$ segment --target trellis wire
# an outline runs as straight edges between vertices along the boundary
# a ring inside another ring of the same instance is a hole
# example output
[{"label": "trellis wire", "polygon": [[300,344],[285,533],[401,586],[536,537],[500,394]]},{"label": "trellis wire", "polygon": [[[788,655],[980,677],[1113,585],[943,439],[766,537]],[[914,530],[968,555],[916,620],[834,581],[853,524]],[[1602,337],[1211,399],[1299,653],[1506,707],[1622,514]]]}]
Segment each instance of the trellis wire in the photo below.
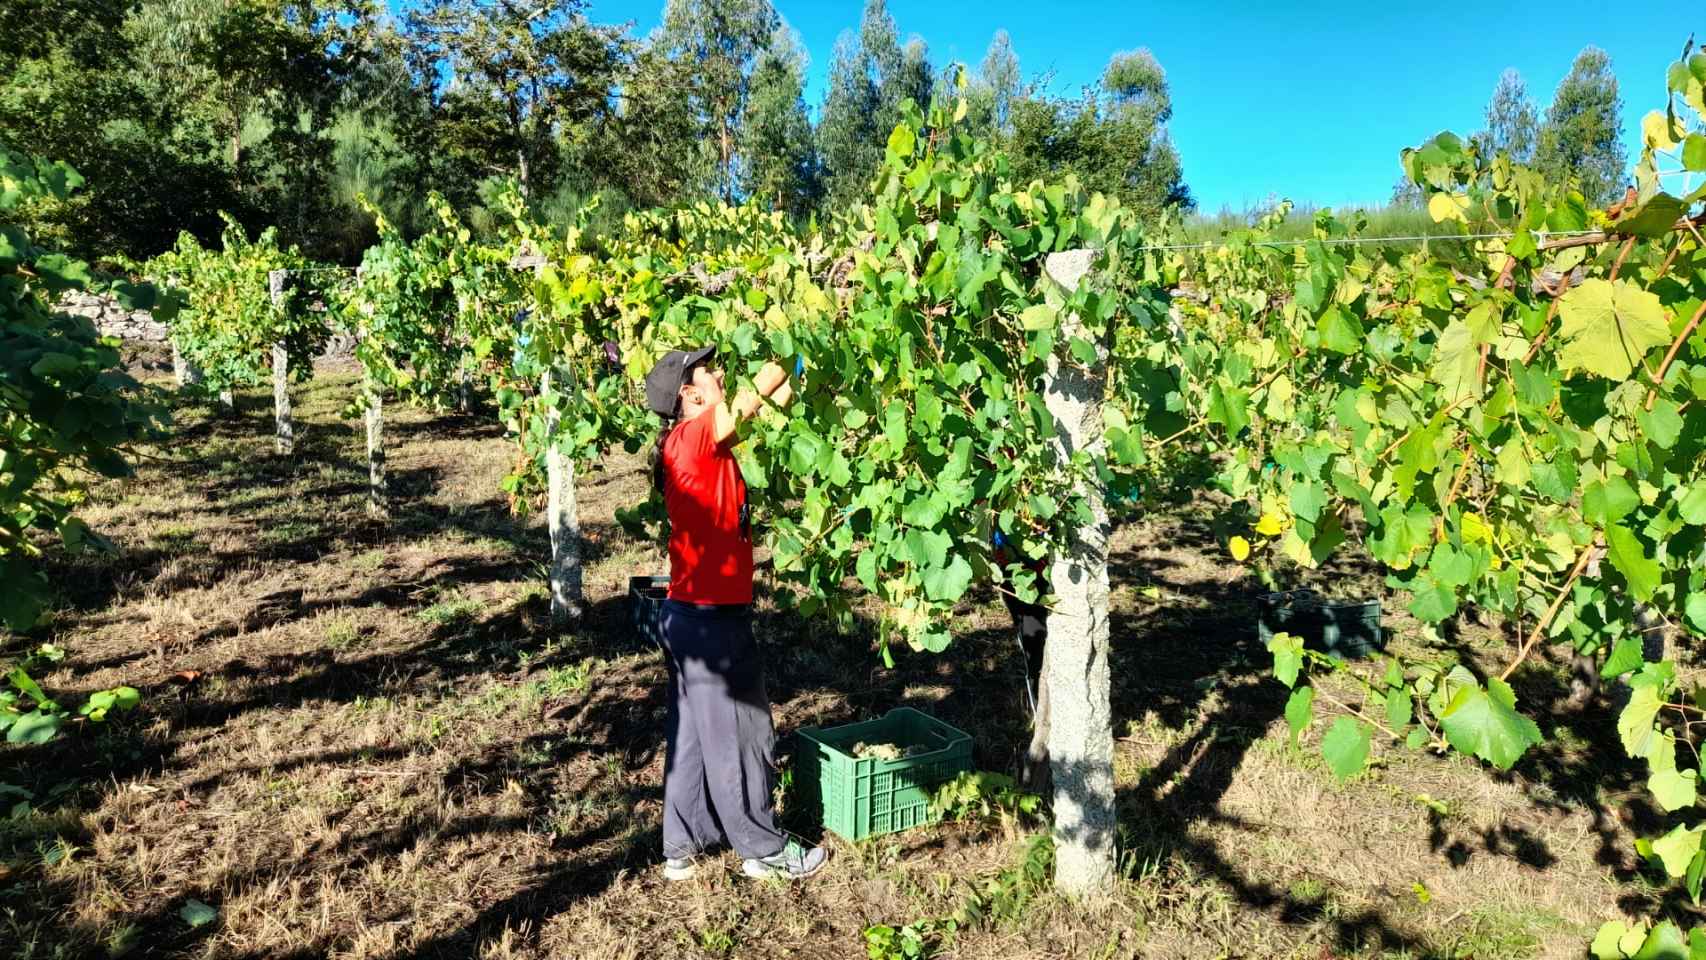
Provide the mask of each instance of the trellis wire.
[{"label": "trellis wire", "polygon": [[[1250,246],[1280,247],[1299,246],[1313,242],[1331,246],[1344,245],[1382,244],[1424,241],[1459,241],[1489,239],[1508,239],[1517,235],[1514,231],[1444,235],[1415,235],[1376,237],[1304,238],[1293,240],[1254,240],[1241,242]],[[1206,241],[1189,243],[1143,245],[1136,249],[1144,251],[1215,249],[1234,246],[1237,242],[1221,241]],[[1600,235],[1602,230],[1578,230],[1574,231],[1532,231],[1539,244],[1549,239]]]}]

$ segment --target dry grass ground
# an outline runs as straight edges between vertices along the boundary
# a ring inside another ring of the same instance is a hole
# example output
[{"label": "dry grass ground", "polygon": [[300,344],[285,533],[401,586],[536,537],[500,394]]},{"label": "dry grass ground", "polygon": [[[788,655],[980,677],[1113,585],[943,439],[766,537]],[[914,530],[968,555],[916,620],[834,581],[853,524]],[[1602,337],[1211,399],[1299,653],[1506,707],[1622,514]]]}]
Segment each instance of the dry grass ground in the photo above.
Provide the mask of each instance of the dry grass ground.
[{"label": "dry grass ground", "polygon": [[[0,822],[0,952],[17,957],[863,957],[865,926],[949,915],[977,885],[1018,861],[1023,841],[993,823],[957,824],[849,845],[833,838],[830,868],[799,887],[744,880],[729,853],[686,885],[658,877],[664,705],[661,661],[626,626],[625,578],[662,566],[654,547],[622,536],[612,514],[644,492],[639,462],[616,456],[582,483],[591,612],[581,631],[551,632],[541,580],[547,541],[537,519],[513,520],[497,487],[513,453],[490,420],[393,409],[389,434],[398,506],[388,522],[366,517],[358,424],[336,416],[353,391],[349,373],[328,370],[297,394],[299,453],[274,455],[267,399],[250,394],[234,421],[191,403],[177,410],[177,434],[128,480],[97,487],[85,515],[119,545],[114,556],[56,561],[62,606],[43,635],[72,654],[44,683],[70,693],[126,682],[145,690],[141,711],[46,747],[0,751],[0,780],[34,792],[34,809]],[[1632,830],[1651,816],[1601,707],[1579,716],[1550,712],[1563,693],[1558,667],[1540,662],[1518,676],[1553,740],[1505,777],[1472,762],[1381,747],[1374,769],[1341,787],[1309,749],[1293,750],[1253,627],[1254,582],[1221,558],[1190,506],[1119,530],[1115,579],[1117,769],[1124,877],[1114,904],[1090,909],[1041,895],[1016,919],[971,926],[943,945],[950,957],[1576,957],[1601,919],[1651,913],[1662,901],[1631,860]],[[759,618],[779,728],[849,720],[913,704],[975,734],[980,768],[1010,771],[1027,736],[1016,657],[1002,607],[988,594],[966,605],[950,656],[908,655],[885,671],[865,635],[844,638],[766,607]],[[1474,630],[1423,644],[1426,654],[1485,667],[1508,654],[1504,644]],[[192,929],[179,914],[191,898],[217,907],[218,921]]]}]

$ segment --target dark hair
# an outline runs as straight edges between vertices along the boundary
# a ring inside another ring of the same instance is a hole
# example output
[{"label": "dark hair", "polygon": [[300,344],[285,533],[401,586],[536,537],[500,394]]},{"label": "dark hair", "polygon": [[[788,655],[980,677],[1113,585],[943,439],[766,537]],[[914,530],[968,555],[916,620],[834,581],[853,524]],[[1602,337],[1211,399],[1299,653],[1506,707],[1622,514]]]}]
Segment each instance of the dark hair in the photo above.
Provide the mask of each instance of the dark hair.
[{"label": "dark hair", "polygon": [[679,421],[673,417],[667,419],[663,428],[659,434],[651,458],[651,470],[654,489],[660,496],[664,494],[666,483],[666,473],[664,459],[664,449],[667,441]]}]

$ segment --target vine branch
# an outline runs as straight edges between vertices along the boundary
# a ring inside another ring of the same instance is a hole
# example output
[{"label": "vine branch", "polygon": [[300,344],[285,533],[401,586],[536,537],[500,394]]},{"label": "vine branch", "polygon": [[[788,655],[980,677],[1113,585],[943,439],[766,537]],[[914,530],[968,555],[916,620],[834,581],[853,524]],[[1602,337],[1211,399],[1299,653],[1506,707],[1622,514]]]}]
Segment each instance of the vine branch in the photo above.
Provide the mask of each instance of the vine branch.
[{"label": "vine branch", "polygon": [[1547,609],[1525,641],[1521,641],[1518,655],[1501,673],[1499,679],[1507,680],[1517,667],[1527,658],[1538,641],[1544,634],[1559,610],[1570,589],[1588,565],[1592,557],[1602,544],[1600,538],[1596,537],[1583,548],[1568,576]]}]

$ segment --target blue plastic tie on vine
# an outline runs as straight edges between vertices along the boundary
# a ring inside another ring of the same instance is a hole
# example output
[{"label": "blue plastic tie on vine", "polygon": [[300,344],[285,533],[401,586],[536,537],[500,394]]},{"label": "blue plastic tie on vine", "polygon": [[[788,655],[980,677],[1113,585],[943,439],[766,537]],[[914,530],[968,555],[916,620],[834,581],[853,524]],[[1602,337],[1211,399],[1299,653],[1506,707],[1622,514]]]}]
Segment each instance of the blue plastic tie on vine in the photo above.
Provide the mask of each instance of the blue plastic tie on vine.
[{"label": "blue plastic tie on vine", "polygon": [[797,376],[803,375],[804,367],[803,355],[796,357],[796,361],[794,373]]},{"label": "blue plastic tie on vine", "polygon": [[993,529],[992,528],[991,541],[994,546],[1000,547],[1005,545],[1005,539],[999,530]]}]

